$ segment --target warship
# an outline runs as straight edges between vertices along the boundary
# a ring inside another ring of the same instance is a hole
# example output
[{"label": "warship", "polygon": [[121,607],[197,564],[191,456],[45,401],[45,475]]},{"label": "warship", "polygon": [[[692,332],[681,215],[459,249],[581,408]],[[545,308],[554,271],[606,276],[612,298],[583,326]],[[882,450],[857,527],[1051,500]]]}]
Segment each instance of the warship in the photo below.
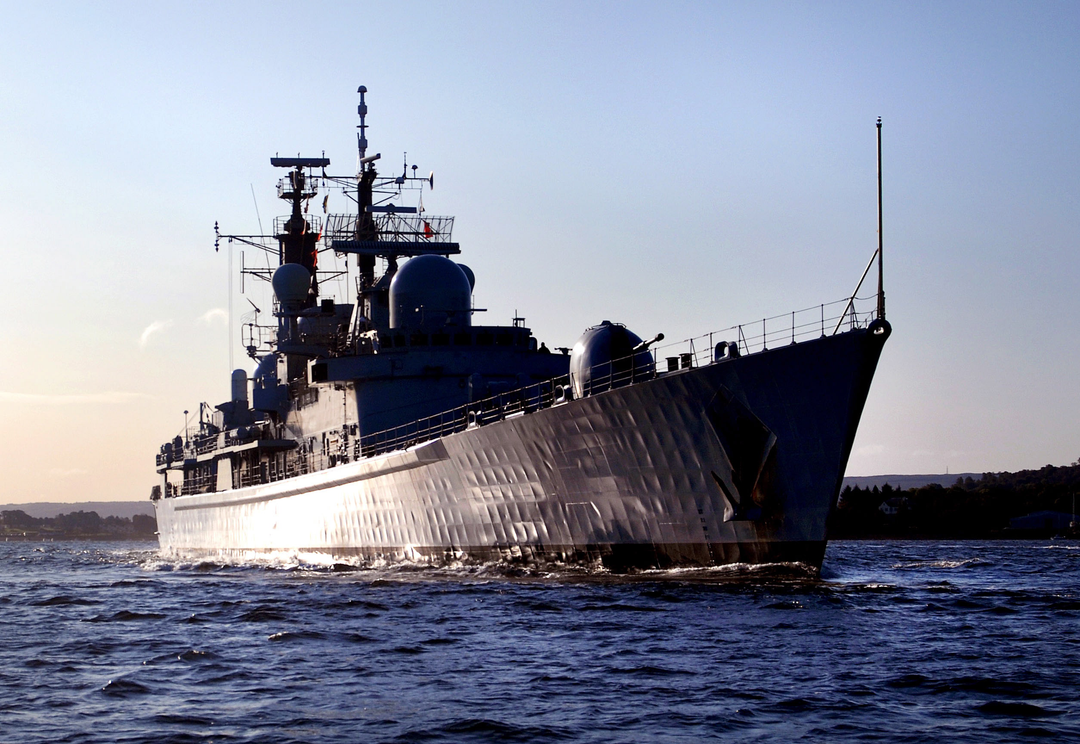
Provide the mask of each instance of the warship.
[{"label": "warship", "polygon": [[[879,243],[854,292],[845,299],[665,345],[663,333],[646,340],[619,323],[604,321],[585,330],[572,347],[549,350],[518,317],[508,326],[475,323],[474,272],[456,258],[452,218],[427,214],[422,193],[434,188],[434,175],[417,176],[417,165],[385,176],[376,168],[382,154],[368,154],[366,87],[359,87],[356,174],[329,176],[327,157],[272,157],[271,166],[286,169],[277,194],[292,207],[268,235],[224,235],[215,224],[216,240],[266,250],[277,262],[261,270],[245,266],[240,274],[272,283],[274,322],[260,323],[258,306],[241,328],[254,371],[232,371],[230,400],[213,407],[201,403],[198,421],[159,449],[153,493],[162,555],[179,558],[215,556],[239,560],[280,552],[364,565],[401,561],[440,564],[498,561],[597,566],[617,571],[742,563],[800,563],[819,570],[848,458],[882,347],[892,330],[885,318],[880,227],[881,123],[878,119]],[[349,197],[346,214],[311,215],[321,190],[339,190]],[[343,273],[350,296],[339,303],[323,290]],[[878,292],[860,298],[860,289],[876,263]],[[347,264],[345,270],[321,267],[332,253]]]}]

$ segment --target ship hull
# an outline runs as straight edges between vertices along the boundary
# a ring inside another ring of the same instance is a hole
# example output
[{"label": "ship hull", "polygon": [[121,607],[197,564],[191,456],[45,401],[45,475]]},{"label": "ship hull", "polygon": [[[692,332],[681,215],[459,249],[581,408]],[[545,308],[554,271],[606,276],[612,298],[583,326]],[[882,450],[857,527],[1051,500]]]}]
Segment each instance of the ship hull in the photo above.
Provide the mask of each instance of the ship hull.
[{"label": "ship hull", "polygon": [[848,457],[888,326],[879,322],[870,327],[684,370],[453,434],[409,448],[281,481],[239,489],[162,499],[155,502],[162,552],[171,557],[217,556],[239,558],[265,552],[313,553],[351,562],[412,560],[434,562],[509,560],[602,564],[613,569],[789,562],[820,567],[825,550],[829,516],[835,505]]}]

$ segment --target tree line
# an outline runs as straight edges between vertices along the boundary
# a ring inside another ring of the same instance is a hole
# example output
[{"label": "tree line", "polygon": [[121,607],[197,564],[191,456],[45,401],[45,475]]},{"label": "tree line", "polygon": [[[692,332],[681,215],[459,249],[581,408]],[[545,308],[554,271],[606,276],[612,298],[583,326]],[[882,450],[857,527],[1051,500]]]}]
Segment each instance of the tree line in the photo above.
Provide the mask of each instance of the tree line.
[{"label": "tree line", "polygon": [[[845,487],[830,518],[829,532],[830,538],[989,538],[1010,536],[1009,523],[1011,519],[1040,511],[1074,513],[1074,505],[1080,493],[1080,464],[1079,460],[1068,466],[1048,465],[1040,469],[1015,472],[985,473],[979,478],[958,478],[950,488],[935,484],[903,490],[885,484],[882,488]],[[52,517],[35,518],[20,510],[0,510],[0,538],[13,539],[152,539],[157,531],[156,518],[146,515],[136,515],[131,518],[111,516],[103,518],[95,512],[77,511]]]},{"label": "tree line", "polygon": [[935,484],[906,490],[895,489],[887,484],[880,488],[844,487],[838,505],[831,517],[829,533],[832,538],[916,537],[937,538],[982,538],[1023,536],[1009,529],[1011,519],[1042,511],[1073,513],[1073,506],[1080,492],[1080,460],[1068,466],[1057,467],[1049,465],[1037,470],[983,474],[981,478],[958,478],[950,488]]},{"label": "tree line", "polygon": [[102,518],[96,511],[77,511],[52,517],[35,518],[20,510],[0,510],[0,536],[9,539],[146,539],[154,537],[157,530],[156,518],[146,515],[136,515],[131,518],[111,516]]}]

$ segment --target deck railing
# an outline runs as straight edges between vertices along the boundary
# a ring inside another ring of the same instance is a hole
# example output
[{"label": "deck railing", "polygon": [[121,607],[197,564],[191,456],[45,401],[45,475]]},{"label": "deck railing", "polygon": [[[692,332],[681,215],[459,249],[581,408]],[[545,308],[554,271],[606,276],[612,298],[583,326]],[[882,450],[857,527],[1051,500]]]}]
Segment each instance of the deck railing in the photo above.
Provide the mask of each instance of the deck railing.
[{"label": "deck railing", "polygon": [[[735,357],[761,353],[772,348],[868,326],[877,316],[876,295],[865,297],[853,297],[763,319],[663,345],[594,367],[586,384],[577,383],[589,394],[624,386]],[[343,463],[395,451],[495,422],[564,404],[574,398],[574,381],[569,374],[503,392],[423,418],[367,435],[343,439],[343,449],[332,452],[312,451],[302,448],[267,464],[268,471],[252,470],[241,475],[240,487],[273,481],[330,468]],[[213,490],[210,476],[192,478],[184,489],[176,488],[169,496],[183,492]],[[213,448],[216,437],[199,443],[198,452]],[[642,364],[641,354],[650,354],[653,362]],[[189,443],[185,456],[193,456],[196,448]],[[159,455],[159,465],[163,464],[164,455]]]},{"label": "deck railing", "polygon": [[[307,223],[307,232],[310,234],[321,235],[323,225],[322,218],[316,215],[305,214],[304,218]],[[287,225],[291,219],[291,215],[276,216],[273,221],[273,235],[276,236],[288,233]]]},{"label": "deck railing", "polygon": [[[385,212],[370,215],[379,239],[385,241],[425,243],[432,242],[450,242],[455,217],[407,213],[403,212]],[[328,217],[324,238],[328,245],[334,241],[347,241],[355,239],[362,217],[356,214],[335,214]]]},{"label": "deck railing", "polygon": [[654,346],[658,362],[662,357],[669,362],[665,369],[670,369],[670,359],[677,359],[681,369],[686,366],[687,353],[694,367],[715,361],[718,344],[725,342],[735,345],[737,355],[745,355],[808,339],[832,335],[837,332],[865,327],[877,317],[877,294],[864,297],[851,297],[742,324],[688,339]]},{"label": "deck railing", "polygon": [[[867,326],[877,315],[875,296],[849,298],[766,318],[755,323],[735,325],[723,330],[655,347],[648,353],[653,354],[654,371],[646,373],[628,357],[599,365],[591,370],[591,390],[595,392],[623,386],[680,370],[707,365],[730,357],[760,353],[771,348]],[[504,419],[555,406],[573,399],[573,382],[569,374],[505,392],[402,425],[363,436],[353,445],[352,458],[358,459],[397,450]],[[667,364],[654,364],[662,357]]]}]

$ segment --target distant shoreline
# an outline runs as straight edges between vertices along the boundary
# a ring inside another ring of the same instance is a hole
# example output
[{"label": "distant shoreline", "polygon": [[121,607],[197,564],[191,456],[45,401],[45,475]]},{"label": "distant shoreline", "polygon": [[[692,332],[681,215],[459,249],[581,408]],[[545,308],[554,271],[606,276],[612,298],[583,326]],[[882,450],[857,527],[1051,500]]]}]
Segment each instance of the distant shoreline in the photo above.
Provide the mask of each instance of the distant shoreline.
[{"label": "distant shoreline", "polygon": [[103,517],[95,511],[78,510],[49,517],[36,517],[20,509],[0,509],[0,539],[30,542],[57,540],[90,540],[97,541],[120,540],[152,540],[157,534],[156,517],[138,513],[129,518],[110,515]]},{"label": "distant shoreline", "polygon": [[881,488],[888,484],[895,489],[904,490],[932,485],[951,486],[959,479],[971,478],[977,480],[983,477],[984,473],[964,472],[963,473],[929,474],[892,474],[865,476],[845,476],[841,487]]},{"label": "distant shoreline", "polygon": [[830,516],[828,533],[831,539],[992,539],[1013,540],[1078,537],[1077,508],[1080,498],[1080,465],[1079,461],[1063,467],[1048,465],[1037,470],[970,475],[958,474],[948,483],[918,481],[919,476],[910,476],[908,482],[917,484],[904,487],[904,480],[893,475],[845,480],[837,507]]},{"label": "distant shoreline", "polygon": [[76,512],[95,512],[102,518],[114,517],[130,519],[137,515],[155,516],[153,504],[150,499],[136,501],[88,501],[67,503],[63,502],[31,502],[19,504],[0,504],[0,511],[21,511],[34,518],[53,518],[61,514]]},{"label": "distant shoreline", "polygon": [[[829,518],[829,540],[1043,540],[1056,537],[1080,537],[1073,524],[1080,520],[1076,513],[1080,494],[1080,462],[1019,472],[856,476],[844,478],[838,505]],[[0,539],[25,542],[78,540],[97,541],[154,541],[157,528],[151,501],[64,503],[52,502],[0,505]]]},{"label": "distant shoreline", "polygon": [[144,542],[157,544],[157,536],[134,535],[130,536],[107,534],[99,535],[51,535],[46,537],[36,536],[3,535],[0,541],[7,542],[40,543],[75,542]]}]

